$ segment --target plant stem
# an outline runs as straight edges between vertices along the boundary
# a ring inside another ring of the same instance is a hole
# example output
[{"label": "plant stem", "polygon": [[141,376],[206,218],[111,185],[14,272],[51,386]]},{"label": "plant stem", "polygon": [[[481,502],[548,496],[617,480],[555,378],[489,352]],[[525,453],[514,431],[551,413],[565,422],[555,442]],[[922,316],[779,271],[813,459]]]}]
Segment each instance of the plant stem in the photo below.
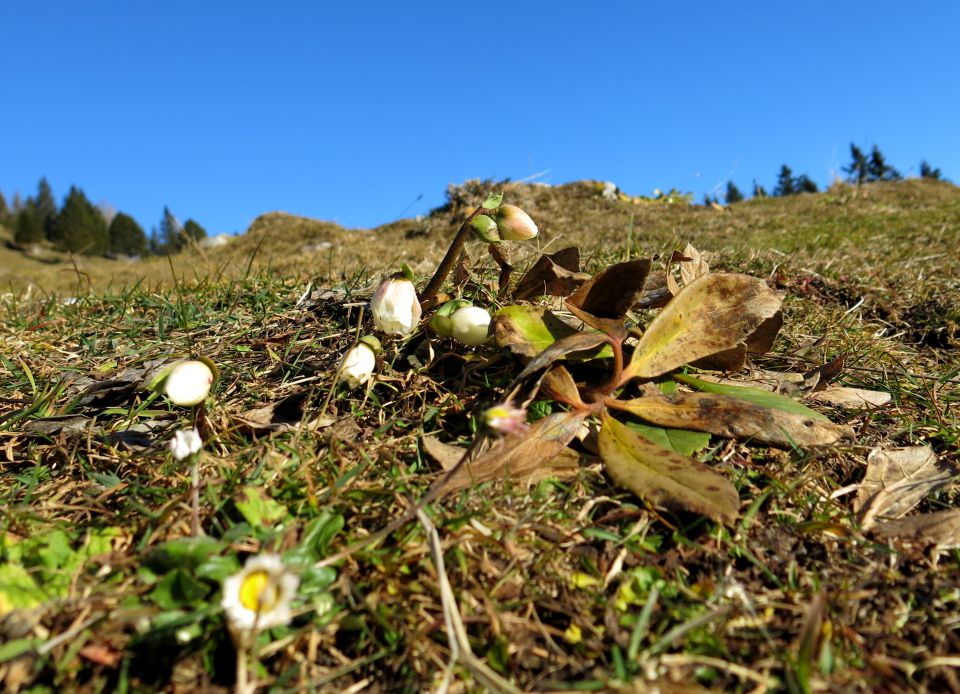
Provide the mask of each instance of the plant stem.
[{"label": "plant stem", "polygon": [[420,299],[421,308],[425,311],[433,307],[436,302],[436,298],[440,288],[452,269],[467,239],[472,232],[470,223],[474,217],[484,214],[495,215],[495,210],[490,210],[480,207],[475,210],[468,216],[459,229],[445,255],[438,266],[434,274],[421,294]]}]

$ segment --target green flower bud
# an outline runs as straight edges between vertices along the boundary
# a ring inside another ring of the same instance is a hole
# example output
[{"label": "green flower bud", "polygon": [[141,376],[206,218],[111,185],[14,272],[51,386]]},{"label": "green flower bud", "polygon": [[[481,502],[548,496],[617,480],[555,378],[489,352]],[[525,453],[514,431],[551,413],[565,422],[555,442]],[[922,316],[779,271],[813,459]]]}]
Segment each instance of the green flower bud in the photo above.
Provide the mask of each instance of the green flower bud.
[{"label": "green flower bud", "polygon": [[491,218],[485,215],[477,215],[470,222],[473,229],[477,237],[481,240],[488,243],[497,243],[501,240],[497,223]]}]

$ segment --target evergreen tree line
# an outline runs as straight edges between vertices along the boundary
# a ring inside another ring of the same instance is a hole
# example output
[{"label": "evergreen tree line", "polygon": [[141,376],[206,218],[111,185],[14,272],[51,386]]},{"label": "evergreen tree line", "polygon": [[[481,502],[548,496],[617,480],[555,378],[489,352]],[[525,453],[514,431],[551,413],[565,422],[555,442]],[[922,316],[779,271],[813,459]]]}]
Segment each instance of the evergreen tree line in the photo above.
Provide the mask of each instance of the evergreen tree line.
[{"label": "evergreen tree line", "polygon": [[59,250],[88,255],[106,255],[141,256],[179,252],[190,243],[207,237],[205,229],[193,219],[188,219],[182,225],[166,206],[158,227],[153,228],[149,237],[135,219],[127,214],[99,208],[92,204],[80,188],[73,185],[59,208],[49,183],[44,176],[39,181],[36,194],[22,201],[16,193],[10,206],[0,191],[0,225],[13,229],[15,243],[26,246],[47,242]]},{"label": "evergreen tree line", "polygon": [[[868,156],[856,144],[850,143],[851,163],[842,169],[847,176],[846,180],[859,186],[865,183],[881,181],[897,181],[903,178],[899,171],[888,163],[877,145],[873,146]],[[777,182],[772,192],[773,196],[780,197],[814,192],[818,192],[817,184],[805,174],[794,176],[792,169],[783,163],[777,177]],[[727,182],[724,197],[726,204],[742,201],[746,197],[732,180]],[[941,170],[933,167],[925,160],[920,163],[919,174],[921,178],[944,180]],[[752,197],[766,197],[770,195],[764,187],[754,180]],[[704,199],[704,205],[719,202],[718,197],[707,194]]]}]

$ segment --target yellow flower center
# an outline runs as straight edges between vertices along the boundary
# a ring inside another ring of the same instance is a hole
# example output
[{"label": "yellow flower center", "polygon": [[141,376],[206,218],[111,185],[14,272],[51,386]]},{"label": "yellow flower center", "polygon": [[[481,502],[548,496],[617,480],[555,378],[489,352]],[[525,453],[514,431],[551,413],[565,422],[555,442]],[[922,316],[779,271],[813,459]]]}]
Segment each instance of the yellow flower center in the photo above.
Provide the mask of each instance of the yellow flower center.
[{"label": "yellow flower center", "polygon": [[266,571],[253,571],[246,575],[241,584],[239,592],[239,599],[242,606],[247,609],[256,612],[268,612],[276,606],[279,600],[279,588]]}]

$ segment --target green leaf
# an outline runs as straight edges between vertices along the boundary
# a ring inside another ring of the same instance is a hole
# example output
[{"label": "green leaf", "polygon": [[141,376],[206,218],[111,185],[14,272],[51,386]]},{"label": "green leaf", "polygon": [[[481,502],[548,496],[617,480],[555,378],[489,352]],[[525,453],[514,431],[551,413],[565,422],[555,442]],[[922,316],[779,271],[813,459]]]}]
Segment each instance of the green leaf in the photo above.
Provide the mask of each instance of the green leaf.
[{"label": "green leaf", "polygon": [[[4,663],[14,659],[24,654],[32,651],[43,642],[39,639],[21,638],[9,641],[0,645],[0,663]],[[0,613],[4,613],[1,608]]]},{"label": "green leaf", "polygon": [[337,577],[337,571],[332,567],[327,566],[318,568],[311,566],[302,571],[300,575],[301,582],[298,592],[301,596],[306,596],[321,592],[333,584]]},{"label": "green leaf", "polygon": [[310,521],[305,529],[301,544],[315,552],[319,558],[326,554],[333,539],[344,526],[345,521],[342,514],[325,511],[320,516]]},{"label": "green leaf", "polygon": [[168,610],[193,605],[202,601],[210,591],[210,586],[200,582],[186,571],[179,569],[175,569],[164,576],[150,593],[150,597],[161,609]]},{"label": "green leaf", "polygon": [[658,427],[635,422],[627,422],[625,425],[643,437],[667,450],[673,451],[685,456],[689,456],[709,446],[710,433],[679,429]]},{"label": "green leaf", "polygon": [[[491,320],[495,342],[500,347],[504,347],[521,356],[533,357],[541,353],[556,341],[582,332],[561,321],[556,315],[545,308],[521,305],[510,305],[502,308],[493,315]],[[584,360],[613,357],[613,352],[608,343],[603,345],[565,356],[571,360]],[[600,335],[599,331],[588,331],[596,334]]]},{"label": "green leaf", "polygon": [[604,412],[601,416],[601,428],[599,436],[599,449],[608,472],[616,482],[653,503],[674,509],[700,513],[716,521],[729,525],[736,520],[739,509],[739,495],[731,482],[702,463],[661,447],[649,441]]},{"label": "green leaf", "polygon": [[192,571],[206,561],[213,555],[219,554],[227,546],[224,542],[205,536],[180,538],[163,543],[153,548],[144,560],[144,564],[155,573],[163,573],[180,568]]},{"label": "green leaf", "polygon": [[829,421],[827,417],[786,396],[758,388],[715,383],[701,380],[686,374],[676,374],[673,378],[699,391],[729,396],[750,402],[767,408],[776,409],[823,421]]},{"label": "green leaf", "polygon": [[10,563],[2,563],[0,567],[0,616],[15,609],[31,609],[43,603],[48,596],[39,588],[30,574],[24,567]]},{"label": "green leaf", "polygon": [[502,204],[503,196],[503,192],[497,193],[490,193],[481,205],[482,208],[492,210],[497,209]]},{"label": "green leaf", "polygon": [[254,527],[271,526],[284,519],[288,514],[287,508],[266,495],[264,491],[258,487],[247,486],[242,489],[243,500],[236,502],[236,508],[250,525]]},{"label": "green leaf", "polygon": [[196,567],[195,574],[198,578],[220,583],[230,576],[240,571],[240,564],[236,556],[232,555],[215,555],[208,558]]}]

